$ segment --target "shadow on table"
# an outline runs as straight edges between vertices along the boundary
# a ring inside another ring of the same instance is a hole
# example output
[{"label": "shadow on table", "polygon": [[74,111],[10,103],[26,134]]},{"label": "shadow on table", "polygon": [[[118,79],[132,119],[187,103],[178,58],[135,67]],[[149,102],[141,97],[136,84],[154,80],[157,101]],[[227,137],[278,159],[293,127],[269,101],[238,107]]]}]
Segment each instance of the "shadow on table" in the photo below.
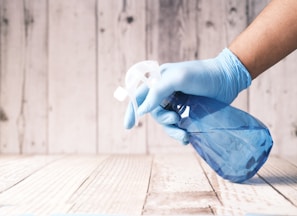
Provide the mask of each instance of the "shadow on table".
[{"label": "shadow on table", "polygon": [[264,175],[266,176],[259,174],[256,175],[252,178],[245,182],[245,184],[251,184],[256,185],[267,184],[267,183],[275,185],[275,184],[282,185],[296,185],[297,188],[297,173],[291,173],[293,174],[280,175],[282,174],[276,175]]}]

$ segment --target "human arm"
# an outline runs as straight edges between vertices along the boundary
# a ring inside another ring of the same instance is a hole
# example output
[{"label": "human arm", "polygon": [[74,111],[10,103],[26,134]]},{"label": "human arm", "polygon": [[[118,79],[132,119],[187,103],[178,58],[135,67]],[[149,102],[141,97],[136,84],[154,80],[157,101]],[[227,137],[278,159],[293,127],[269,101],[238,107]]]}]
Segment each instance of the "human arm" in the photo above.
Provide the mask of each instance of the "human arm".
[{"label": "human arm", "polygon": [[[184,131],[174,126],[181,119],[176,113],[164,110],[159,105],[161,101],[175,91],[181,91],[187,94],[191,94],[213,98],[230,104],[240,91],[249,86],[249,80],[247,72],[253,79],[297,48],[297,0],[273,0],[260,14],[251,24],[248,28],[239,35],[228,47],[230,52],[224,52],[212,59],[166,64],[161,66],[162,78],[159,84],[144,92],[140,93],[139,114],[144,114],[150,112],[157,121],[162,124],[169,135],[183,143],[187,143],[187,133]],[[130,106],[127,111],[125,119],[125,124],[126,128],[130,128],[134,126],[133,111]],[[237,59],[240,60],[238,64]]]},{"label": "human arm", "polygon": [[272,0],[256,18],[230,45],[229,48],[242,62],[251,74],[252,80],[260,74],[275,64],[296,49],[297,49],[297,0]]}]

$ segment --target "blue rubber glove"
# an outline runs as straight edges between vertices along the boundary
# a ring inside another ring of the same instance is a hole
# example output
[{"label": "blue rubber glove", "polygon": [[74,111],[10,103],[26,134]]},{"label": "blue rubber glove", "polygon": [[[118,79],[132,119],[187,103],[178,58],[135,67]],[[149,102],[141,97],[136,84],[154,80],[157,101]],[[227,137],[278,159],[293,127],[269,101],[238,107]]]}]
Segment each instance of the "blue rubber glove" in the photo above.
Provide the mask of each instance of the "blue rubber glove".
[{"label": "blue rubber glove", "polygon": [[[154,86],[149,89],[145,86],[141,86],[136,94],[136,100],[139,106],[137,112],[139,116],[143,115],[150,112],[156,121],[164,126],[165,131],[168,135],[184,144],[188,144],[188,134],[183,130],[175,126],[181,118],[177,113],[163,109],[160,105],[162,101],[176,91],[180,91],[186,94],[189,94],[209,97],[223,102],[229,104],[236,98],[239,92],[248,87],[251,83],[251,78],[249,73],[245,67],[240,61],[229,49],[225,48],[216,58],[175,63],[168,63],[160,66],[161,78]],[[124,126],[128,129],[132,128],[135,123],[133,106],[129,103],[124,120]]]}]

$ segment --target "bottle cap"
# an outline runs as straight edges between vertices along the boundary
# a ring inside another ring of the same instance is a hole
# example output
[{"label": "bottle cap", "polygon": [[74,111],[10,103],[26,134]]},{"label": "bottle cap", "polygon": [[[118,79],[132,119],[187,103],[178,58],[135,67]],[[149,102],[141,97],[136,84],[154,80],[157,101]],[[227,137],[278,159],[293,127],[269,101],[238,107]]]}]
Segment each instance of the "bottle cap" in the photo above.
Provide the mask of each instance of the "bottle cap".
[{"label": "bottle cap", "polygon": [[138,105],[136,101],[136,92],[139,86],[144,83],[146,85],[150,88],[155,83],[160,79],[160,76],[159,65],[157,61],[149,60],[145,60],[147,61],[142,61],[135,64],[127,71],[125,78],[125,88],[120,86],[115,90],[114,95],[115,98],[120,101],[124,101],[128,95],[130,98],[130,100],[133,106],[135,117],[135,123],[137,126],[138,122],[138,117],[137,113]]}]

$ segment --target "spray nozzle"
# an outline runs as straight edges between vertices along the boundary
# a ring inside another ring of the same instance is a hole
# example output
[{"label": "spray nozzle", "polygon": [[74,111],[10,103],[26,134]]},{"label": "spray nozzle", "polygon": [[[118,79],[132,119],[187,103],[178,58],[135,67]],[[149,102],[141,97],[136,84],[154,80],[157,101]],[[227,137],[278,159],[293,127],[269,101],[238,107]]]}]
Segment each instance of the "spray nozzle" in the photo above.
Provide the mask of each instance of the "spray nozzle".
[{"label": "spray nozzle", "polygon": [[142,61],[135,64],[127,71],[125,78],[125,88],[119,86],[114,93],[114,97],[120,101],[124,101],[127,96],[129,96],[133,106],[135,117],[135,123],[137,126],[138,122],[138,117],[137,113],[138,105],[136,101],[136,92],[139,86],[144,83],[146,85],[150,88],[155,83],[160,79],[160,76],[159,65],[157,61],[148,60],[146,61]]}]

